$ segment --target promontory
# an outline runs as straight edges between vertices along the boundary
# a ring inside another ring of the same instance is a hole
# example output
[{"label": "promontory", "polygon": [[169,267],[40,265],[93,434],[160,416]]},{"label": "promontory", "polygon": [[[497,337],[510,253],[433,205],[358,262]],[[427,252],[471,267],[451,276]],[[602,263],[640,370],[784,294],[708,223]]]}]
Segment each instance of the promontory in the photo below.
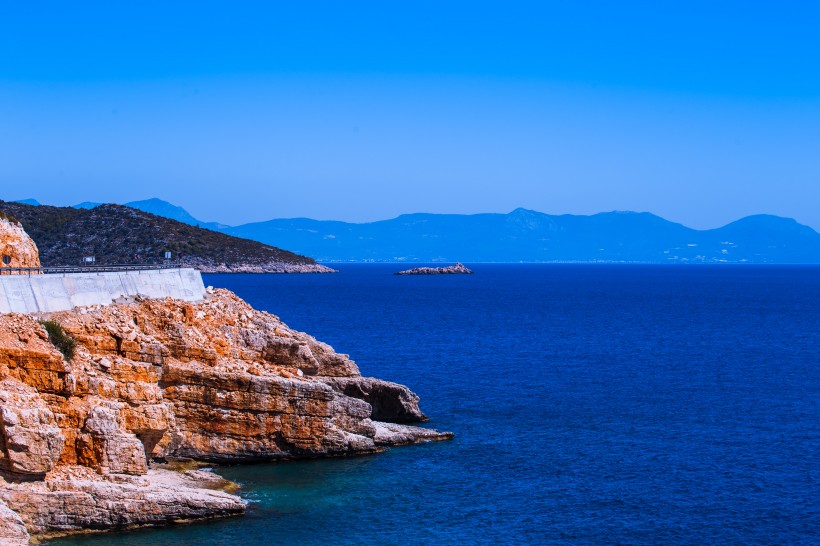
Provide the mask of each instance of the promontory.
[{"label": "promontory", "polygon": [[[377,453],[388,446],[452,438],[452,434],[411,425],[427,419],[418,406],[419,398],[405,386],[361,375],[355,362],[307,334],[290,328],[274,315],[257,310],[228,290],[205,288],[198,273],[192,270],[107,272],[91,275],[14,275],[10,267],[0,264],[0,307],[28,306],[40,309],[65,309],[38,313],[0,312],[0,544],[20,545],[57,535],[241,515],[247,507],[233,485],[212,472],[196,469],[196,462],[236,463]],[[36,267],[36,247],[15,222],[0,219],[0,247],[5,253],[24,252],[26,265]],[[146,297],[138,293],[141,285],[158,290],[173,288],[174,278],[182,279],[181,297]],[[72,306],[73,298],[99,298],[117,295],[116,303]],[[151,275],[161,276],[163,284],[150,285]]]},{"label": "promontory", "polygon": [[0,212],[16,219],[37,242],[43,265],[51,267],[78,266],[82,257],[94,257],[97,265],[138,264],[163,263],[166,252],[170,252],[172,261],[205,273],[328,273],[336,271],[317,263],[313,259],[269,245],[190,225],[121,205],[107,204],[90,209],[36,205],[0,201]]}]

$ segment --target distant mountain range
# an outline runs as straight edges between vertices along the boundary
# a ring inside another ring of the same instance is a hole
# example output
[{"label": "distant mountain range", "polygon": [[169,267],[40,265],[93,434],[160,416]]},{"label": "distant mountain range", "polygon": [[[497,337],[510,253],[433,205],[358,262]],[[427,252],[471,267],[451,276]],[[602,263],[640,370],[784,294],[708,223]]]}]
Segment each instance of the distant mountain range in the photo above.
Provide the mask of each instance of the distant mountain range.
[{"label": "distant mountain range", "polygon": [[313,257],[320,261],[351,260],[447,262],[603,262],[700,263],[752,262],[757,263],[820,263],[820,234],[790,219],[764,215],[748,217],[718,229],[698,231],[648,213],[612,212],[588,216],[550,215],[518,208],[509,214],[447,215],[411,214],[384,221],[362,224],[295,219],[279,220],[249,224],[227,229],[230,234],[281,246]]},{"label": "distant mountain range", "polygon": [[182,208],[157,198],[125,204],[134,208],[194,225],[279,247],[323,261],[476,262],[632,262],[655,263],[820,263],[820,234],[792,219],[767,215],[750,216],[716,229],[695,230],[649,213],[609,212],[592,215],[551,215],[519,208],[508,214],[449,215],[445,214],[406,214],[393,219],[368,223],[311,220],[306,218],[280,219],[234,226],[199,221]]},{"label": "distant mountain range", "polygon": [[231,226],[213,222],[204,222],[195,218],[191,215],[183,208],[157,198],[153,198],[145,200],[128,202],[123,205],[126,206],[187,224],[217,231],[220,231]]}]

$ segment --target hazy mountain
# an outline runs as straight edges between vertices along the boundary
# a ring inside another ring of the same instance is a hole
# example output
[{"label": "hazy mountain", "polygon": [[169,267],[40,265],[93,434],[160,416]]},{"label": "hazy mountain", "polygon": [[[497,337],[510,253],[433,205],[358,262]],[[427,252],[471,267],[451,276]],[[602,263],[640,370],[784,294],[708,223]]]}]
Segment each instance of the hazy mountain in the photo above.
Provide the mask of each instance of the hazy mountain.
[{"label": "hazy mountain", "polygon": [[568,215],[550,215],[524,209],[518,209],[508,214],[447,215],[439,214],[408,214],[389,220],[362,224],[304,219],[279,219],[224,229],[227,233],[286,248],[322,261],[383,261],[454,262],[551,262],[555,261],[681,263],[820,263],[820,234],[794,220],[772,216],[751,216],[714,230],[695,230],[648,213],[612,212],[588,216]]},{"label": "hazy mountain", "polygon": [[195,218],[183,208],[157,198],[153,198],[145,200],[128,202],[123,205],[159,216],[175,220],[190,225],[218,231],[229,226],[213,222],[204,222]]},{"label": "hazy mountain", "polygon": [[[214,222],[204,222],[195,218],[183,208],[163,200],[156,198],[149,198],[151,199],[130,202],[123,204],[125,206],[184,223],[190,225],[204,228],[219,231],[230,226]],[[85,201],[72,206],[71,208],[91,210],[103,204],[98,202]],[[31,198],[12,202],[36,206],[40,206],[41,202]]]},{"label": "hazy mountain", "polygon": [[86,201],[72,206],[72,208],[90,210],[95,208],[101,205],[103,203],[99,203],[95,202]]}]

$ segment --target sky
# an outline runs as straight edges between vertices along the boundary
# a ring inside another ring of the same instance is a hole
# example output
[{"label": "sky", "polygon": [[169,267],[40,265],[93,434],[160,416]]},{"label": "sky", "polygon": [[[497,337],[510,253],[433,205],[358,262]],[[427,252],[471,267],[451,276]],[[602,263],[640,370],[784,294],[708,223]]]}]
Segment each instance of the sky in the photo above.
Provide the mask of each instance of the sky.
[{"label": "sky", "polygon": [[488,2],[430,1],[350,2],[8,2],[0,7],[0,200],[35,198],[46,204],[69,205],[84,201],[119,202],[158,197],[184,207],[200,220],[238,224],[288,216],[367,222],[413,212],[461,213],[506,212],[521,207],[557,214],[586,214],[614,210],[648,211],[695,228],[713,228],[750,214],[765,213],[791,217],[820,229],[820,3],[748,1]]}]

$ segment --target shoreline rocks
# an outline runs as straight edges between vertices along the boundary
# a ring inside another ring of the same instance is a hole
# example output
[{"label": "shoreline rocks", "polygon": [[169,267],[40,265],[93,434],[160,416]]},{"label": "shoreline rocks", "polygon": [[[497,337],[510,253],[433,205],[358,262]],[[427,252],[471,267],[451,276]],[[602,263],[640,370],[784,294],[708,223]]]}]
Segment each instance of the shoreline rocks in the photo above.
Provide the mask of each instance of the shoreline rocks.
[{"label": "shoreline rocks", "polygon": [[465,267],[462,263],[458,262],[455,265],[443,267],[420,267],[402,271],[395,273],[395,275],[429,275],[452,274],[472,274],[475,272]]},{"label": "shoreline rocks", "polygon": [[[362,376],[354,361],[305,333],[291,329],[276,316],[256,310],[228,290],[209,290],[203,302],[139,298],[118,304],[85,307],[44,315],[0,314],[0,542],[26,544],[23,530],[34,539],[89,530],[101,531],[243,514],[246,505],[238,496],[222,490],[231,485],[212,474],[162,464],[185,458],[212,463],[235,463],[378,453],[389,446],[450,439],[453,434],[410,425],[427,419],[418,406],[419,398],[403,385]],[[75,356],[68,362],[50,342],[38,319],[56,320],[76,342]]]},{"label": "shoreline rocks", "polygon": [[301,264],[281,262],[273,262],[262,264],[215,264],[203,261],[191,260],[185,259],[183,265],[192,267],[204,273],[260,273],[283,274],[313,274],[338,273],[338,271],[329,267],[319,264]]},{"label": "shoreline rocks", "polygon": [[[58,467],[42,481],[10,482],[0,487],[0,503],[4,504],[19,518],[30,538],[18,544],[27,544],[31,538],[43,539],[91,531],[102,531],[168,524],[241,515],[246,511],[246,503],[238,496],[212,488],[213,478],[199,475],[208,472],[178,472],[162,469],[150,469],[140,476],[120,475],[100,475],[85,467]],[[0,533],[4,527],[0,518]]]}]

